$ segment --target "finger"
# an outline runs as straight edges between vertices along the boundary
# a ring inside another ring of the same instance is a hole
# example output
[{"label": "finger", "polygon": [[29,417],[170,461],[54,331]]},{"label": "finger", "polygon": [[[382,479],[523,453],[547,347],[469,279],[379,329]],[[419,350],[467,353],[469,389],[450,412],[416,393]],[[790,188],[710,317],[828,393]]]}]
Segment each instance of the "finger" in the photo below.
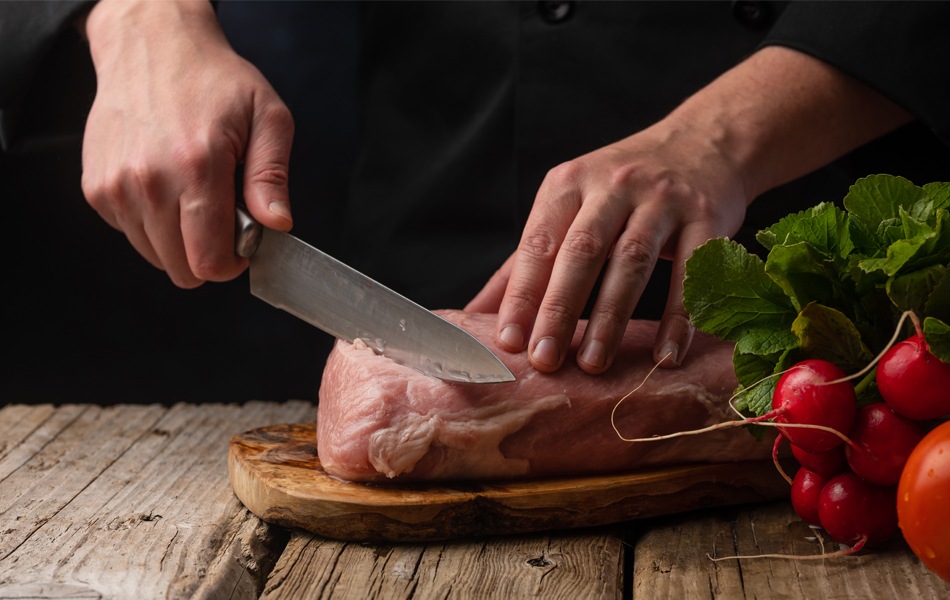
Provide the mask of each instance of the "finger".
[{"label": "finger", "polygon": [[670,289],[663,315],[661,320],[654,347],[654,357],[656,362],[662,362],[661,366],[674,367],[682,364],[691,345],[695,329],[685,308],[683,301],[683,289],[685,277],[685,264],[694,249],[719,234],[699,225],[686,226],[681,233],[677,251],[673,259]]},{"label": "finger", "polygon": [[179,172],[165,163],[154,161],[145,161],[138,163],[133,161],[123,166],[121,175],[117,178],[121,183],[121,196],[112,198],[112,205],[121,211],[119,218],[130,242],[150,262],[165,271],[174,284],[183,288],[193,288],[203,283],[203,279],[196,276],[189,265],[182,240],[176,178],[169,174]]},{"label": "finger", "polygon": [[570,228],[558,253],[554,268],[535,323],[529,348],[529,356],[536,369],[549,372],[559,368],[566,356],[583,310],[606,261],[608,252],[625,220],[625,211],[630,209],[622,203],[592,200],[585,203]]},{"label": "finger", "polygon": [[503,349],[513,352],[519,352],[525,349],[527,341],[531,333],[563,240],[581,205],[580,192],[565,178],[556,178],[549,174],[540,187],[535,205],[530,214],[516,252],[507,287],[499,309],[498,323],[499,327],[498,340]]},{"label": "finger", "polygon": [[134,249],[152,265],[159,270],[166,271],[164,266],[156,251],[154,249],[148,235],[145,231],[143,224],[140,222],[124,222],[120,220],[117,228],[124,233],[127,239]]},{"label": "finger", "polygon": [[[145,231],[143,222],[137,208],[139,188],[130,177],[121,175],[106,176],[96,179],[87,171],[83,173],[82,184],[83,191],[90,206],[113,228],[124,233],[126,237],[135,250],[153,266],[164,271],[164,266],[158,254],[153,247],[148,235]],[[112,173],[108,168],[104,168],[104,173]]]},{"label": "finger", "polygon": [[[177,201],[168,201],[161,203],[150,204],[141,227],[151,247],[161,263],[161,267],[177,287],[188,289],[200,286],[206,280],[194,273],[188,259],[182,233],[180,212]],[[175,196],[170,192],[166,192],[166,198]]]},{"label": "finger", "polygon": [[661,214],[653,214],[648,209],[640,208],[630,218],[626,227],[611,250],[604,275],[577,357],[578,366],[587,373],[596,374],[606,371],[613,362],[634,309],[639,301],[655,268],[664,239],[670,234]]},{"label": "finger", "polygon": [[505,293],[514,261],[514,254],[512,254],[492,276],[486,284],[464,308],[466,312],[487,313],[497,313],[500,305]]},{"label": "finger", "polygon": [[224,281],[232,279],[241,273],[246,266],[247,260],[237,256],[234,246],[235,213],[234,177],[237,158],[220,148],[196,157],[191,164],[190,181],[195,182],[185,188],[179,199],[180,214],[179,219],[181,235],[189,269],[199,279],[211,281]]},{"label": "finger", "polygon": [[251,214],[266,227],[286,231],[292,228],[292,218],[288,189],[290,156],[294,127],[292,116],[287,108],[276,98],[262,106],[256,106],[245,156],[243,190],[244,199]]}]

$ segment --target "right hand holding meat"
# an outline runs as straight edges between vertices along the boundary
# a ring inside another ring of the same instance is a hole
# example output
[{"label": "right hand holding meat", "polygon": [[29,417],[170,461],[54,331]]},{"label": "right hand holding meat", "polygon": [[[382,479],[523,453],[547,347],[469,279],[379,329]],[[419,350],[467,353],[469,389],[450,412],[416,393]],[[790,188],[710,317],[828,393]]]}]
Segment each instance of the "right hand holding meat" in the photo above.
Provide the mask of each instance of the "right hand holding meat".
[{"label": "right hand holding meat", "polygon": [[85,25],[97,77],[97,94],[87,121],[82,152],[82,188],[89,204],[113,227],[125,233],[134,248],[152,264],[165,271],[176,285],[189,289],[207,281],[224,281],[238,276],[248,263],[234,252],[235,171],[239,163],[244,165],[243,196],[250,213],[266,227],[287,231],[292,225],[287,185],[293,122],[288,109],[259,71],[236,54],[225,39],[209,2],[141,2],[101,0],[90,13]]}]

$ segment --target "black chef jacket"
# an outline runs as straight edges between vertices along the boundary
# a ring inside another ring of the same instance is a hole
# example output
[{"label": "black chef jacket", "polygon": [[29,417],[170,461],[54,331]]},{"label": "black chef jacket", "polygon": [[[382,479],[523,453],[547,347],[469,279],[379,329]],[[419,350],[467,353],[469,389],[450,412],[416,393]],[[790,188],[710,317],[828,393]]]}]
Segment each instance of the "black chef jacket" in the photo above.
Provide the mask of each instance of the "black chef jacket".
[{"label": "black chef jacket", "polygon": [[[868,173],[895,173],[919,183],[947,179],[950,93],[947,84],[950,42],[938,32],[950,5],[943,3],[875,2],[587,2],[257,3],[220,1],[216,8],[236,49],[263,69],[298,121],[290,172],[296,233],[430,308],[461,307],[513,250],[545,171],[559,163],[618,140],[655,122],[695,91],[763,45],[782,44],[815,55],[871,85],[915,114],[919,120],[815,173],[762,195],[753,205],[738,239],[754,249],[753,233],[791,211],[842,198],[850,183]],[[78,199],[78,128],[49,117],[87,109],[93,95],[79,81],[86,58],[68,26],[82,7],[73,3],[29,3],[9,10],[8,24],[19,18],[17,36],[0,35],[0,141],[6,151],[5,163],[35,177],[15,190],[26,221],[44,215],[43,231],[64,231],[87,246],[68,269],[49,236],[42,238],[42,256],[23,256],[19,267],[29,299],[16,308],[43,333],[40,345],[35,332],[22,341],[29,349],[15,368],[21,381],[34,365],[46,373],[51,359],[72,376],[68,387],[97,400],[120,397],[131,381],[153,401],[315,397],[327,337],[246,297],[246,279],[184,292],[150,269]],[[665,301],[667,269],[661,267],[636,315],[656,318]],[[34,380],[21,385],[23,397],[59,394],[64,387]],[[48,179],[50,155],[67,178]],[[70,204],[61,207],[37,179]],[[31,260],[47,267],[38,272],[26,266]],[[32,231],[23,245],[37,242]]]}]

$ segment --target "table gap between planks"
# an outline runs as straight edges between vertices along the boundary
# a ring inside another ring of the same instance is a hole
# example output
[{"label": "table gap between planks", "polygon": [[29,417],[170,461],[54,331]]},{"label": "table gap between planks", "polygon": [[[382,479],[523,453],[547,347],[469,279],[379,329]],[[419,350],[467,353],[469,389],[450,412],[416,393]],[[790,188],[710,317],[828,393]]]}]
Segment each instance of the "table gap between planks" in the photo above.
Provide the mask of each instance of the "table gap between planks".
[{"label": "table gap between planks", "polygon": [[709,510],[601,528],[441,542],[385,545],[336,541],[268,525],[249,513],[232,494],[227,473],[228,441],[233,434],[270,424],[308,422],[315,416],[315,404],[303,401],[226,404],[125,405],[106,407],[86,404],[8,405],[0,409],[0,598],[54,598],[90,599],[249,598],[592,598],[950,598],[950,585],[928,572],[899,539],[875,551],[844,559],[799,561],[765,558],[714,562],[706,555],[817,554],[819,547],[785,502]]}]

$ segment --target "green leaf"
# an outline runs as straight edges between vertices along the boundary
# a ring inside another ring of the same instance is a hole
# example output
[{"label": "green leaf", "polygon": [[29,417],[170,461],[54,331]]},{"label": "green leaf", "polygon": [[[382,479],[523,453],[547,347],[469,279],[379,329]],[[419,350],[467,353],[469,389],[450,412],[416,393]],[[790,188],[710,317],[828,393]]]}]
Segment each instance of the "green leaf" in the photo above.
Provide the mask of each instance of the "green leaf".
[{"label": "green leaf", "polygon": [[795,309],[799,310],[809,302],[817,301],[833,305],[836,292],[838,275],[832,261],[808,243],[800,242],[790,245],[778,245],[773,247],[766,260],[765,271],[790,299]]},{"label": "green leaf", "polygon": [[886,288],[887,294],[897,308],[902,311],[911,310],[920,315],[928,312],[926,308],[935,289],[945,278],[948,268],[941,265],[933,265],[928,267],[890,278],[887,283]]},{"label": "green leaf", "polygon": [[922,189],[903,177],[879,174],[862,178],[852,185],[844,199],[844,204],[852,219],[856,219],[872,231],[878,230],[879,225],[899,217],[899,208],[909,209],[915,202],[928,199],[929,195]]},{"label": "green leaf", "polygon": [[847,371],[856,371],[866,366],[874,356],[862,341],[860,333],[852,321],[840,311],[815,303],[810,303],[802,310],[792,325],[792,329],[798,340],[801,351],[809,357],[826,360]]},{"label": "green leaf", "polygon": [[950,364],[950,328],[945,321],[933,317],[929,317],[924,319],[922,326],[925,338],[932,354],[942,361]]},{"label": "green leaf", "polygon": [[914,269],[926,267],[938,263],[946,263],[950,255],[950,228],[947,227],[948,213],[945,209],[940,209],[935,214],[933,226],[914,219],[906,212],[901,211],[901,231],[905,237],[894,241],[887,249],[885,257],[862,260],[858,265],[867,272],[880,271],[889,276]]},{"label": "green leaf", "polygon": [[950,209],[950,182],[932,182],[921,187],[931,200],[932,199],[934,209],[942,208],[945,209]]},{"label": "green leaf", "polygon": [[733,362],[740,387],[734,402],[735,407],[746,416],[759,416],[771,410],[772,397],[778,377],[773,377],[778,356],[765,357],[753,354],[746,354],[734,353]]},{"label": "green leaf", "polygon": [[755,238],[769,250],[777,246],[789,246],[804,242],[810,245],[818,252],[827,256],[845,257],[855,248],[850,239],[849,223],[850,219],[846,213],[830,203],[822,203],[810,209],[787,216],[771,227],[759,232]]},{"label": "green leaf", "polygon": [[920,314],[933,317],[941,320],[945,322],[950,322],[950,277],[946,276],[936,283],[932,291],[925,308]]},{"label": "green leaf", "polygon": [[687,262],[684,283],[684,303],[694,325],[699,329],[722,339],[735,341],[741,353],[769,354],[783,351],[795,345],[795,339],[789,329],[797,313],[780,287],[766,275],[763,262],[740,245],[724,238],[716,238],[707,242],[695,250]]}]

